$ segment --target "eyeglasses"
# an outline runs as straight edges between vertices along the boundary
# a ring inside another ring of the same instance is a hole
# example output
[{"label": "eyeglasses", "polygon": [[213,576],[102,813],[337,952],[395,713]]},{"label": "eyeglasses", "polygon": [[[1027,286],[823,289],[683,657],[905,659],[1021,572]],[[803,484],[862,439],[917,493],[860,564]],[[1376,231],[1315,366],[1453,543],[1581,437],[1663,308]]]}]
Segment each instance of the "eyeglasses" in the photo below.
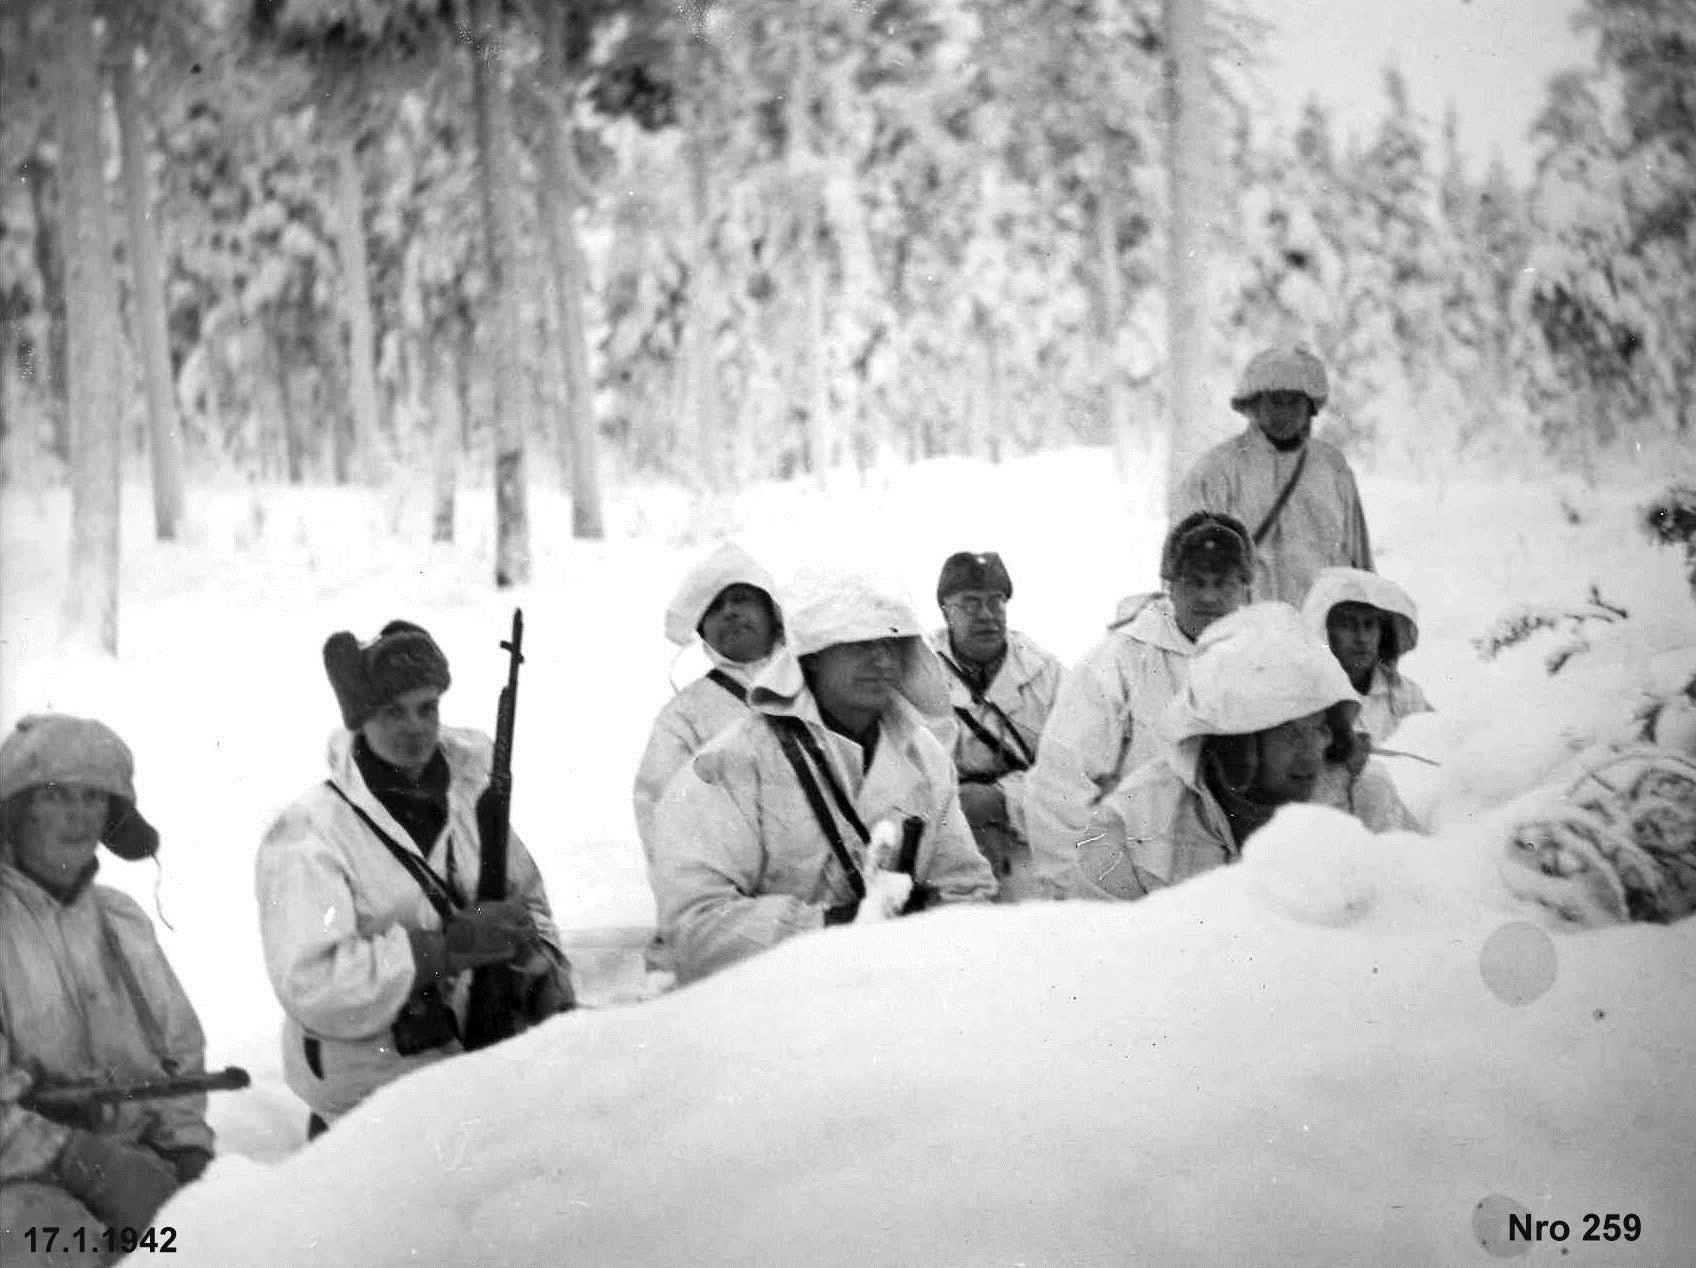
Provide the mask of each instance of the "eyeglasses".
[{"label": "eyeglasses", "polygon": [[944,604],[968,616],[990,615],[1001,616],[1006,612],[1007,596],[996,593],[983,595],[954,595]]}]

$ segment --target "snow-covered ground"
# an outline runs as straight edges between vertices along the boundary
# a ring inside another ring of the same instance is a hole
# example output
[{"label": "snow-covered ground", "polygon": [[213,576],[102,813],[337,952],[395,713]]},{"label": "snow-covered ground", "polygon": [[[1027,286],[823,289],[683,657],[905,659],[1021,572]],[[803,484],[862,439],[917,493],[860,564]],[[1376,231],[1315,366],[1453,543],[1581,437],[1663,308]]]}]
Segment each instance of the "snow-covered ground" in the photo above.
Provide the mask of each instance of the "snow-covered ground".
[{"label": "snow-covered ground", "polygon": [[[249,487],[197,495],[183,543],[152,543],[142,494],[126,499],[122,649],[117,663],[67,659],[55,648],[69,510],[65,494],[6,489],[0,511],[0,725],[42,706],[102,716],[137,749],[142,805],[164,835],[163,869],[108,861],[102,874],[169,918],[160,934],[207,1025],[211,1064],[245,1064],[256,1086],[213,1101],[224,1158],[165,1213],[190,1261],[210,1263],[591,1262],[1489,1262],[1473,1231],[1474,1208],[1512,1200],[1572,1231],[1531,1251],[1533,1261],[1683,1263],[1696,1237],[1688,1184],[1696,1158],[1696,924],[1547,937],[1492,888],[1471,814],[1525,788],[1586,740],[1628,719],[1639,694],[1696,647],[1696,616],[1676,558],[1636,532],[1633,509],[1666,479],[1586,493],[1527,479],[1363,480],[1379,566],[1421,604],[1422,646],[1403,662],[1443,714],[1426,743],[1464,758],[1441,773],[1403,762],[1409,801],[1449,827],[1442,838],[1350,843],[1323,815],[1282,820],[1245,863],[1131,907],[1046,906],[959,913],[805,938],[701,986],[635,1006],[579,1011],[499,1049],[445,1065],[385,1092],[310,1150],[299,1152],[305,1111],[281,1085],[277,1010],[262,968],[252,896],[252,852],[269,817],[317,777],[336,710],[318,656],[326,634],[406,616],[431,628],[454,664],[443,720],[489,728],[504,664],[498,645],[515,602],[528,620],[513,818],[541,865],[562,924],[584,943],[653,917],[628,804],[629,781],[653,710],[701,664],[663,642],[660,613],[677,577],[720,535],[733,534],[783,575],[805,560],[850,558],[898,576],[927,613],[939,561],[955,549],[1000,549],[1015,580],[1012,621],[1070,661],[1094,642],[1120,594],[1154,588],[1160,529],[1099,450],[1071,450],[996,466],[950,459],[818,489],[771,485],[713,503],[650,487],[615,496],[608,542],[574,543],[564,502],[538,489],[532,507],[535,580],[517,593],[492,591],[490,495],[463,496],[457,544],[428,546],[425,505],[393,494]],[[1484,664],[1470,645],[1510,605],[1580,600],[1592,582],[1635,618],[1551,681],[1541,667],[1550,634]],[[1589,1212],[1639,1215],[1636,1242],[1581,1242]],[[617,995],[616,956],[583,954],[588,994]]]}]

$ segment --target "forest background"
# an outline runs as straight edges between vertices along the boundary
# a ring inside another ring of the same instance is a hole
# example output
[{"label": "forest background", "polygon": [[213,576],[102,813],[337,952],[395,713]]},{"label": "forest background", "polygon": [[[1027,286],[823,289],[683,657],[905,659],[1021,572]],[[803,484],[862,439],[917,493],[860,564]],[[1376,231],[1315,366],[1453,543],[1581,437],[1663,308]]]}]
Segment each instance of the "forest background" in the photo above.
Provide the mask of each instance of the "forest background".
[{"label": "forest background", "polygon": [[[603,534],[602,489],[651,478],[692,488],[710,520],[715,496],[751,482],[954,454],[1000,457],[1075,444],[1111,445],[1122,465],[1173,461],[1215,438],[1233,369],[1269,338],[1304,338],[1331,368],[1327,430],[1356,460],[1407,469],[1544,460],[1594,481],[1614,454],[1688,456],[1696,424],[1696,0],[1585,0],[1574,9],[1596,57],[1552,78],[1533,128],[1529,174],[1464,160],[1452,111],[1433,126],[1390,68],[1376,119],[1339,121],[1315,98],[1291,127],[1267,126],[1260,76],[1270,28],[1241,0],[575,0],[0,0],[0,478],[10,487],[72,486],[68,630],[115,648],[118,501],[125,474],[148,473],[157,536],[176,537],[195,488],[232,481],[361,484],[432,503],[434,533],[452,535],[455,497],[471,488],[497,491],[496,581],[521,585],[530,567],[525,490],[542,479],[568,491],[576,536]],[[1173,427],[1172,295],[1205,327],[1187,390],[1209,404],[1211,433]],[[1171,146],[1186,72],[1204,127]],[[1180,286],[1171,245],[1184,234],[1208,267]]]}]

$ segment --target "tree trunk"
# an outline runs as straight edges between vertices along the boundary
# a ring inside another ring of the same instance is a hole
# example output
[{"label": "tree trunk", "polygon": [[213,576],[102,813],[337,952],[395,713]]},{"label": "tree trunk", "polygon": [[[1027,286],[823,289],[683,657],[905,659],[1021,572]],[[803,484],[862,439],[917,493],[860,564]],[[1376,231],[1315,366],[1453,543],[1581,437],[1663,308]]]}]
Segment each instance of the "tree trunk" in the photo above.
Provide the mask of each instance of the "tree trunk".
[{"label": "tree trunk", "polygon": [[1111,168],[1104,153],[1101,167],[1102,177],[1097,192],[1095,220],[1097,264],[1097,273],[1100,279],[1098,345],[1099,367],[1108,436],[1113,447],[1117,471],[1121,481],[1132,476],[1131,424],[1123,374],[1118,359],[1118,334],[1123,312],[1123,293],[1121,267],[1117,245],[1117,203],[1109,184]]},{"label": "tree trunk", "polygon": [[595,540],[604,537],[598,430],[583,297],[588,287],[587,268],[575,220],[583,183],[570,144],[569,124],[555,103],[570,99],[572,91],[563,67],[562,26],[557,17],[549,14],[544,27],[542,83],[546,105],[541,148],[541,181],[542,211],[556,283],[555,292],[562,355],[568,393],[566,426],[574,538]]},{"label": "tree trunk", "polygon": [[1168,382],[1166,457],[1166,490],[1169,497],[1200,454],[1204,437],[1205,381],[1209,358],[1208,250],[1212,214],[1212,140],[1207,69],[1206,5],[1203,0],[1162,0],[1166,43],[1168,218],[1167,262]]},{"label": "tree trunk", "polygon": [[287,481],[292,487],[305,483],[308,442],[302,430],[300,416],[294,396],[291,367],[281,343],[275,336],[267,336],[270,359],[273,365],[276,378],[276,397]]},{"label": "tree trunk", "polygon": [[433,423],[433,490],[432,541],[450,544],[454,540],[458,459],[462,430],[460,377],[464,371],[458,341],[454,338],[443,351],[429,375],[433,407],[430,412]]},{"label": "tree trunk", "polygon": [[42,286],[42,303],[47,317],[45,348],[36,348],[35,359],[37,366],[44,366],[46,373],[37,383],[45,389],[45,401],[50,417],[52,450],[60,458],[70,457],[69,417],[66,400],[67,327],[63,246],[58,203],[60,182],[54,170],[37,154],[23,162],[20,171],[28,188],[34,225],[34,261]]},{"label": "tree trunk", "polygon": [[332,143],[336,174],[336,230],[348,343],[349,401],[351,409],[351,434],[347,442],[352,472],[373,476],[380,430],[374,355],[375,336],[364,223],[362,170],[352,135],[342,135]]},{"label": "tree trunk", "polygon": [[67,334],[67,377],[70,430],[72,508],[69,579],[65,611],[67,640],[117,653],[122,385],[120,381],[118,296],[102,147],[103,100],[90,0],[65,0],[58,12],[60,54],[54,73],[63,180],[60,205],[66,264]]},{"label": "tree trunk", "polygon": [[148,410],[151,472],[156,539],[164,541],[175,540],[184,508],[182,439],[170,362],[162,264],[154,224],[147,169],[147,152],[135,68],[136,48],[127,45],[112,62],[113,95],[117,119],[127,218],[127,236],[135,304],[137,342],[141,351]]},{"label": "tree trunk", "polygon": [[712,491],[721,485],[718,384],[714,352],[711,240],[711,154],[706,132],[706,76],[699,66],[694,34],[684,32],[678,55],[685,87],[683,148],[687,170],[689,221],[687,241],[688,294],[684,348],[682,406],[677,412],[676,450],[682,469],[697,477]]},{"label": "tree trunk", "polygon": [[499,588],[527,584],[531,576],[524,444],[529,431],[528,402],[518,344],[521,331],[515,271],[517,237],[509,121],[498,30],[498,0],[473,0],[472,83],[490,298],[493,306],[493,345],[495,361],[491,398],[495,418],[496,584]]},{"label": "tree trunk", "polygon": [[812,143],[814,58],[812,18],[804,5],[797,5],[793,14],[794,66],[788,104],[788,138],[787,165],[792,194],[797,203],[795,235],[802,278],[803,322],[792,334],[806,412],[808,467],[813,478],[822,484],[833,463],[834,431],[829,390],[826,297],[826,280],[819,256],[823,220],[822,195]]}]

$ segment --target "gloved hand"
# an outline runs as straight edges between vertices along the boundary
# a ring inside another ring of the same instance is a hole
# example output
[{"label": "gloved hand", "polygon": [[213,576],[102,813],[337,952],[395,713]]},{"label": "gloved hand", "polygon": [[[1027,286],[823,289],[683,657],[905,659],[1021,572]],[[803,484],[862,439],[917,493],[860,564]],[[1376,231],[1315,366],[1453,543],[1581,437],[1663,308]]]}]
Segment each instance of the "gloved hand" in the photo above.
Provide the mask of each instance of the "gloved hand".
[{"label": "gloved hand", "polygon": [[473,908],[448,920],[441,931],[408,931],[420,979],[427,982],[455,976],[468,970],[510,962],[518,957],[535,935],[529,911],[521,897],[503,900],[480,902]]},{"label": "gloved hand", "polygon": [[107,1138],[79,1130],[71,1133],[54,1164],[53,1175],[62,1188],[85,1205],[89,1211],[109,1227],[145,1228],[178,1187],[178,1179],[164,1160],[147,1149],[125,1146]]},{"label": "gloved hand", "polygon": [[913,878],[905,874],[880,870],[868,871],[865,878],[867,890],[865,897],[861,902],[854,922],[859,923],[890,919],[900,916],[913,890]]},{"label": "gloved hand", "polygon": [[1008,822],[1005,794],[998,784],[961,784],[959,791],[961,804],[969,825],[976,832],[988,828],[1005,827]]},{"label": "gloved hand", "polygon": [[162,1149],[157,1151],[176,1172],[179,1183],[187,1184],[199,1179],[213,1160],[213,1152],[197,1146],[184,1146],[172,1149]]},{"label": "gloved hand", "polygon": [[556,972],[551,962],[544,959],[543,969],[523,982],[521,995],[525,1016],[533,1025],[575,1007],[575,997],[567,972]]},{"label": "gloved hand", "polygon": [[1370,735],[1364,731],[1356,730],[1351,733],[1351,743],[1344,760],[1351,778],[1358,778],[1364,769],[1372,751],[1373,743]]},{"label": "gloved hand", "polygon": [[860,904],[857,900],[825,908],[823,922],[826,927],[851,923],[856,919]]}]

